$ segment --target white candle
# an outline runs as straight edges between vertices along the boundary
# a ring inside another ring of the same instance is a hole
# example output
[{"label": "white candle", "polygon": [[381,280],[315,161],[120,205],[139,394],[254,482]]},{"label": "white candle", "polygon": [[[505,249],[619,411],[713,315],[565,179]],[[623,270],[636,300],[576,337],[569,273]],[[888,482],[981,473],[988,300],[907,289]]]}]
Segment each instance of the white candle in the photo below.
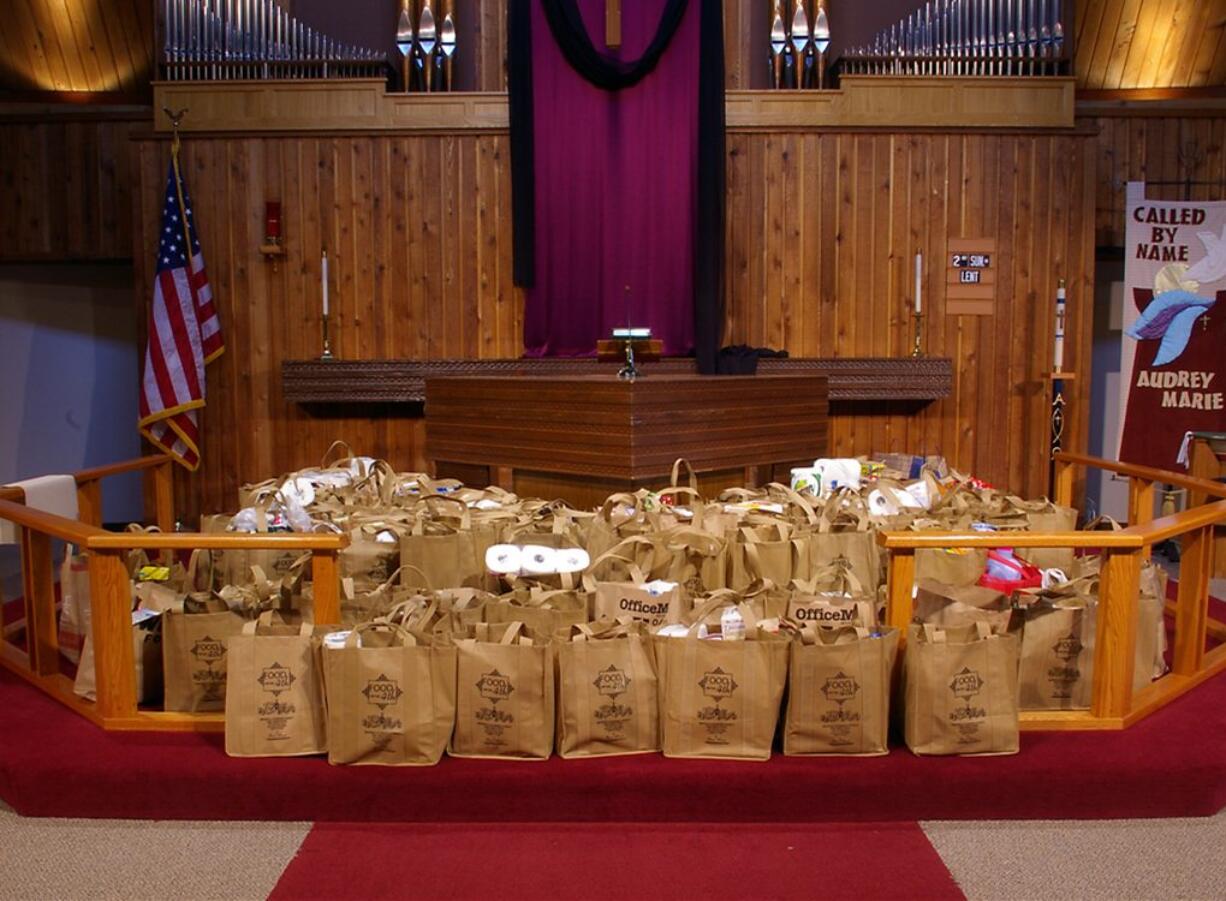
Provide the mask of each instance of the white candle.
[{"label": "white candle", "polygon": [[321,278],[322,284],[322,310],[324,318],[327,318],[329,314],[329,296],[328,273],[328,257],[325,249],[322,256]]},{"label": "white candle", "polygon": [[1057,291],[1055,340],[1054,353],[1054,371],[1062,372],[1065,330],[1066,294],[1063,279],[1061,281]]},{"label": "white candle", "polygon": [[915,312],[918,316],[922,311],[922,303],[921,299],[922,293],[922,253],[917,252],[915,258],[915,288],[914,292],[915,304]]}]

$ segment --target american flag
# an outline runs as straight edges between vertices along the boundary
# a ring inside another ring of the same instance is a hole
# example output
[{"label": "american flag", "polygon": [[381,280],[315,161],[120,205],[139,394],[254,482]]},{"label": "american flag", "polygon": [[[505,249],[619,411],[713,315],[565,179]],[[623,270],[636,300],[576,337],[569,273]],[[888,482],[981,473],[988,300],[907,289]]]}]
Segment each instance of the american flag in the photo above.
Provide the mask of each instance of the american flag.
[{"label": "american flag", "polygon": [[205,365],[223,352],[224,345],[196,231],[188,192],[178,172],[177,160],[172,160],[167,182],[141,390],[139,430],[153,444],[193,471],[198,466],[200,457],[198,410],[205,404]]}]

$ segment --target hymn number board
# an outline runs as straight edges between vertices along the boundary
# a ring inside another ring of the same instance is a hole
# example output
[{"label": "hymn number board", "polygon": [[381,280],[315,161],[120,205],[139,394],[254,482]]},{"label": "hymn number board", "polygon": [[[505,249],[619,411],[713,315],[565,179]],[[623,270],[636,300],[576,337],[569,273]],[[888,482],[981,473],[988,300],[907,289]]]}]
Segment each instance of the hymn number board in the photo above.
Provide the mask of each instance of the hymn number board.
[{"label": "hymn number board", "polygon": [[990,315],[994,313],[996,262],[996,240],[989,238],[958,238],[949,240],[946,261],[946,313],[950,315]]}]

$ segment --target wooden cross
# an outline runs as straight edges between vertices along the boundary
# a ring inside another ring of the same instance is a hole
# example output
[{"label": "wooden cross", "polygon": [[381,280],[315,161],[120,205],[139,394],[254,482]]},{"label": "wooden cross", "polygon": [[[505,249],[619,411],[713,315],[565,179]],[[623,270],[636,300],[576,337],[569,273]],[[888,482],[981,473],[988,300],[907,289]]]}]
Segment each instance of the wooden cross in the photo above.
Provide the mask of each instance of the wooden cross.
[{"label": "wooden cross", "polygon": [[616,48],[621,46],[621,0],[605,0],[605,25],[606,35],[605,42],[608,48]]}]

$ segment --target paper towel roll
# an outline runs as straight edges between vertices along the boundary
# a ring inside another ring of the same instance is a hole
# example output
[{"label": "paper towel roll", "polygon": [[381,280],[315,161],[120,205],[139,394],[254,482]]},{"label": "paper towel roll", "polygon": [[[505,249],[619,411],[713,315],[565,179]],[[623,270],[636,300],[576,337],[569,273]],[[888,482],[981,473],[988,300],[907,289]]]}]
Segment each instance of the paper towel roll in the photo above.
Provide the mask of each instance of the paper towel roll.
[{"label": "paper towel roll", "polygon": [[591,563],[590,555],[584,550],[580,548],[563,548],[556,551],[557,567],[556,572],[563,573],[570,573],[581,572],[589,567]]},{"label": "paper towel roll", "polygon": [[859,488],[861,479],[861,469],[859,461],[854,458],[822,458],[814,461],[813,468],[821,476],[821,489],[823,493],[828,493],[836,487]]},{"label": "paper towel roll", "polygon": [[558,553],[556,549],[540,545],[525,545],[522,549],[520,572],[535,575],[557,573],[559,564]]},{"label": "paper towel roll", "polygon": [[521,569],[523,557],[522,551],[518,546],[507,544],[499,544],[491,547],[486,551],[485,562],[488,571],[498,574],[517,574]]}]

